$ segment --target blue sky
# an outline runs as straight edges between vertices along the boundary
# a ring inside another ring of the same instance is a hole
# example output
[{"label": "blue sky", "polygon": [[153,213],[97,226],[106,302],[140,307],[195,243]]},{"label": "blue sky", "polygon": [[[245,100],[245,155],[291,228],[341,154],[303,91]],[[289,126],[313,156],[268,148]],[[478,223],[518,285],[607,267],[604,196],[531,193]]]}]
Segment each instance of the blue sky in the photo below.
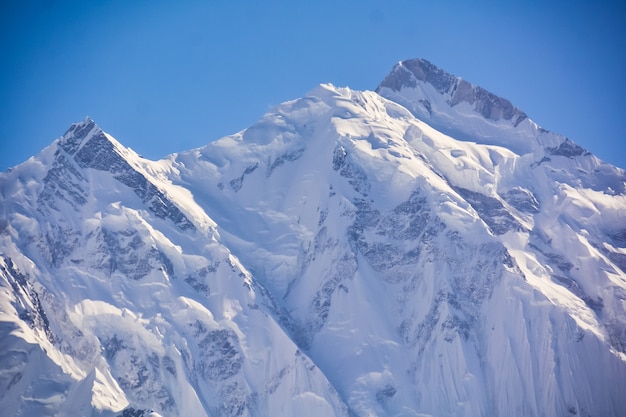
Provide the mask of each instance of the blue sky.
[{"label": "blue sky", "polygon": [[82,1],[27,0],[0,2],[0,131],[0,171],[22,162],[61,136],[70,125],[88,115],[123,144],[152,159],[196,147],[248,127],[275,104],[302,96],[321,82],[373,91],[395,63],[404,59],[421,57],[452,73],[510,100],[544,128],[563,134],[607,161],[626,169],[626,1],[567,1],[505,0],[495,1],[399,0],[239,1],[235,0],[187,1],[98,0]]}]

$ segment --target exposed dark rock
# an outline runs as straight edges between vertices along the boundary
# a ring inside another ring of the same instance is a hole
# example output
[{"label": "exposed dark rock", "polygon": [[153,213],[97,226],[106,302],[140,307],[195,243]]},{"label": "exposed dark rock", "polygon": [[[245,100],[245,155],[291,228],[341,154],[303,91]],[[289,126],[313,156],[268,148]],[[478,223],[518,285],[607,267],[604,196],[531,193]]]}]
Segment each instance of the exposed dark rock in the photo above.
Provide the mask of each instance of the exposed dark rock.
[{"label": "exposed dark rock", "polygon": [[65,150],[68,154],[73,155],[77,151],[80,146],[83,139],[93,130],[97,128],[94,121],[88,118],[82,123],[73,124],[64,135],[64,140],[60,142],[60,147]]},{"label": "exposed dark rock", "polygon": [[220,262],[215,260],[215,262],[205,267],[199,269],[193,273],[188,275],[185,280],[188,284],[198,292],[206,296],[210,296],[210,289],[207,278],[209,274],[216,272]]},{"label": "exposed dark rock", "polygon": [[546,150],[550,155],[557,156],[562,156],[570,158],[583,155],[589,155],[590,153],[583,148],[566,138],[559,146],[551,148],[547,148]]},{"label": "exposed dark rock", "polygon": [[335,171],[339,171],[339,173],[342,177],[346,178],[353,189],[364,196],[366,196],[369,189],[369,185],[366,174],[355,164],[352,163],[347,152],[343,146],[339,146],[334,149],[332,165]]},{"label": "exposed dark rock", "polygon": [[609,343],[617,350],[622,353],[626,353],[626,324],[616,319],[614,319],[609,321],[606,325],[607,330],[609,338]]},{"label": "exposed dark rock", "polygon": [[376,394],[376,398],[379,403],[383,403],[387,401],[389,399],[393,397],[394,397],[397,392],[397,390],[391,385],[386,385],[386,386],[379,390]]},{"label": "exposed dark rock", "polygon": [[[115,146],[97,126],[90,120],[84,124],[74,126],[67,132],[73,134],[59,142],[59,147],[67,152],[81,168],[90,168],[111,173],[116,180],[131,188],[157,217],[172,220],[182,231],[195,230],[195,226],[166,195],[126,161]],[[65,178],[65,172],[74,174],[68,178],[82,179],[82,175],[69,164],[64,162],[64,155],[58,155],[55,166],[59,173],[52,171],[48,173],[51,185],[51,190],[44,189],[43,199],[52,194],[59,194],[55,190],[59,188],[65,190],[73,200],[84,205],[84,191],[76,179],[72,183],[52,181],[58,177]]]},{"label": "exposed dark rock", "polygon": [[40,212],[44,206],[57,211],[61,210],[58,206],[57,199],[65,202],[75,209],[83,205],[87,202],[87,181],[83,174],[78,170],[73,161],[62,154],[58,154],[53,164],[42,181],[44,185],[43,189],[38,197],[39,208]]},{"label": "exposed dark rock", "polygon": [[43,254],[47,256],[47,260],[55,267],[59,267],[80,245],[80,234],[70,227],[59,225],[50,225],[43,235],[39,237],[38,247]]},{"label": "exposed dark rock", "polygon": [[237,335],[231,331],[223,329],[208,331],[202,326],[196,326],[196,335],[201,337],[197,345],[201,350],[201,361],[195,364],[195,369],[204,379],[212,381],[221,381],[230,378],[238,373],[243,363],[243,356],[237,347],[239,343]]},{"label": "exposed dark rock", "polygon": [[[466,102],[472,105],[475,111],[487,119],[496,121],[503,119],[511,122],[515,127],[527,118],[526,114],[513,105],[507,100],[457,77],[437,67],[425,59],[414,59],[404,61],[396,65],[375,91],[380,92],[382,88],[388,88],[394,91],[398,92],[405,88],[415,88],[420,81],[431,85],[441,94],[448,97],[448,104],[452,107],[462,102]],[[422,101],[425,109],[432,115],[432,108],[431,103]]]},{"label": "exposed dark rock", "polygon": [[298,149],[298,150],[291,152],[286,153],[280,156],[274,160],[268,168],[266,175],[269,177],[273,172],[277,168],[281,166],[286,162],[293,162],[301,158],[304,153],[304,149]]},{"label": "exposed dark rock", "polygon": [[424,59],[414,59],[404,61],[396,65],[389,75],[383,81],[378,88],[387,87],[399,92],[404,87],[414,87],[417,85],[415,80],[426,82],[434,86],[439,93],[445,93],[449,91],[455,83],[457,79],[452,75],[442,70]]},{"label": "exposed dark rock", "polygon": [[513,207],[521,212],[525,213],[534,214],[538,213],[540,208],[540,204],[533,194],[528,190],[524,188],[519,187],[515,187],[505,193],[503,197],[505,201]]},{"label": "exposed dark rock", "polygon": [[120,415],[119,413],[117,417],[147,417],[150,412],[151,414],[152,410],[144,409],[136,409],[132,407],[127,407],[129,408],[124,409]]},{"label": "exposed dark rock", "polygon": [[475,110],[487,119],[497,121],[502,119],[511,121],[515,127],[522,121],[527,118],[526,114],[522,112],[511,104],[510,101],[495,95],[480,87],[474,86],[463,80],[460,80],[458,85],[449,103],[453,106],[462,102],[467,102],[473,105]]},{"label": "exposed dark rock", "polygon": [[343,146],[337,146],[334,151],[333,156],[332,164],[333,170],[337,171],[344,165],[347,154],[347,152]]},{"label": "exposed dark rock", "polygon": [[574,294],[584,301],[586,305],[597,313],[600,313],[604,307],[603,299],[599,297],[594,299],[584,292],[584,290],[580,287],[576,281],[571,278],[565,276],[559,275],[552,275],[552,278],[557,282],[564,286]]},{"label": "exposed dark rock", "polygon": [[244,179],[246,175],[248,175],[255,171],[258,167],[259,166],[258,162],[253,165],[248,167],[247,167],[241,175],[241,176],[237,178],[230,181],[230,185],[232,189],[236,192],[240,190],[242,188]]},{"label": "exposed dark rock", "polygon": [[153,246],[148,247],[139,236],[136,230],[126,230],[113,232],[103,228],[100,238],[103,244],[103,248],[108,256],[106,263],[103,267],[107,267],[109,274],[117,272],[121,273],[130,278],[136,280],[140,279],[147,275],[155,269],[162,269],[171,277],[174,273],[172,262],[163,253]]},{"label": "exposed dark rock", "polygon": [[458,334],[465,340],[469,339],[470,329],[470,323],[457,315],[452,315],[442,322],[441,327],[444,332],[444,340],[451,343]]},{"label": "exposed dark rock", "polygon": [[14,304],[14,306],[20,319],[25,321],[31,328],[41,330],[51,342],[55,340],[51,329],[49,320],[46,314],[38,294],[26,275],[19,270],[10,258],[1,257],[5,262],[0,264],[0,272],[4,275],[11,286],[14,296],[19,300],[24,300]]},{"label": "exposed dark rock", "polygon": [[166,355],[161,360],[163,369],[164,369],[170,374],[175,377],[177,376],[177,372],[175,364],[171,357]]},{"label": "exposed dark rock", "polygon": [[498,199],[465,189],[456,186],[455,190],[474,208],[481,218],[489,227],[494,234],[501,235],[510,231],[527,231],[506,209]]}]

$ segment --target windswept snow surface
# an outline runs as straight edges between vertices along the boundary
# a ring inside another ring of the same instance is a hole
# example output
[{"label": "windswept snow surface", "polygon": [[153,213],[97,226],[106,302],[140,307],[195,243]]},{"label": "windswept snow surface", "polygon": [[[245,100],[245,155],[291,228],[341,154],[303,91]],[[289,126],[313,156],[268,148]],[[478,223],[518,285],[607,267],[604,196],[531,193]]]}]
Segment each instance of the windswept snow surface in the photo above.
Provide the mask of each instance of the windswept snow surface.
[{"label": "windswept snow surface", "polygon": [[626,414],[626,180],[625,171],[602,162],[562,136],[543,130],[512,104],[418,59],[398,64],[375,93],[321,85],[302,98],[279,105],[250,128],[207,145],[154,162],[143,159],[100,130],[90,118],[76,125],[39,155],[1,176],[0,315],[0,408],[14,415],[308,416],[618,416]]}]

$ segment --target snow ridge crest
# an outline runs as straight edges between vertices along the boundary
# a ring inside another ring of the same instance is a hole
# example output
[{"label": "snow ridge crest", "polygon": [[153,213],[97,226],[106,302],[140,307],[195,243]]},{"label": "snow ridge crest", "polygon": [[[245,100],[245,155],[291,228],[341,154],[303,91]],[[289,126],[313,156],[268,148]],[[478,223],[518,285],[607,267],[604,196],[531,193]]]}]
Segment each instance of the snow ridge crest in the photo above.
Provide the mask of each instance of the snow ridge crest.
[{"label": "snow ridge crest", "polygon": [[[512,105],[509,101],[490,92],[481,87],[472,84],[441,69],[424,59],[412,59],[398,63],[381,83],[376,91],[380,93],[385,87],[395,92],[400,92],[406,88],[417,88],[421,82],[433,86],[437,92],[445,97],[449,106],[453,107],[461,103],[469,103],[473,109],[487,119],[495,121],[502,120],[511,121],[515,127],[528,116],[518,108]],[[430,113],[429,107],[432,103],[427,104],[424,101],[424,105]]]},{"label": "snow ridge crest", "polygon": [[[71,126],[59,142],[59,147],[69,154],[80,168],[90,168],[110,173],[118,181],[134,191],[157,217],[171,220],[183,231],[196,229],[196,227],[168,196],[161,190],[142,172],[133,163],[133,156],[138,156],[101,130],[91,118],[86,117],[84,121]],[[70,167],[65,157],[59,155],[56,164]],[[70,170],[79,175],[76,170]]]}]

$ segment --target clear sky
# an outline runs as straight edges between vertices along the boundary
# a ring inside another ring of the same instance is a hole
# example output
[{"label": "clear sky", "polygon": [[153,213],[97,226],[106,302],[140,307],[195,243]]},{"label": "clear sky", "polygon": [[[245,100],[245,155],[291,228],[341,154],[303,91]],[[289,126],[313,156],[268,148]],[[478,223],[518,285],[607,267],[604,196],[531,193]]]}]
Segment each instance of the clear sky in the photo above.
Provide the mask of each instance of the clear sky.
[{"label": "clear sky", "polygon": [[302,96],[317,85],[326,82],[362,90],[373,90],[397,61],[419,57],[509,100],[544,128],[563,134],[607,161],[626,169],[626,0],[599,1],[501,0],[497,1],[409,0],[260,1],[214,0],[197,1],[47,0],[0,1],[0,171],[22,162],[63,134],[70,125],[88,115],[123,144],[152,159],[196,147],[248,127],[275,104]]}]

